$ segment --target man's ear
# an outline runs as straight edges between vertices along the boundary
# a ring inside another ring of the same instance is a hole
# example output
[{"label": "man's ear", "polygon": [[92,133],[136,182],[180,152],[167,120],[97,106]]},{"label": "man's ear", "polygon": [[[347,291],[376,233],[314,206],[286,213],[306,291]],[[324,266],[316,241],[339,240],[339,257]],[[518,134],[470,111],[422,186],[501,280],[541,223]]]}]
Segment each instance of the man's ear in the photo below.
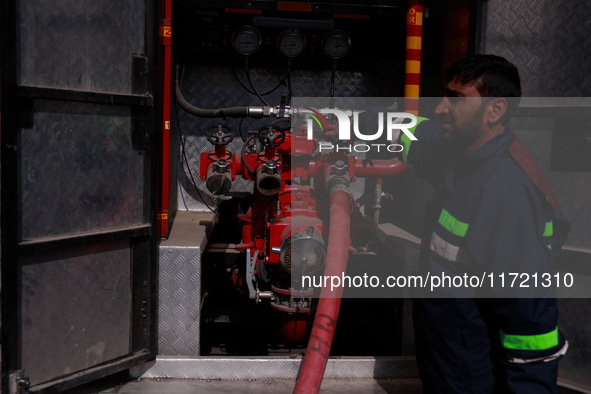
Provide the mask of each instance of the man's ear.
[{"label": "man's ear", "polygon": [[508,104],[507,100],[504,98],[493,98],[489,103],[488,122],[492,124],[499,122],[505,113],[507,112]]}]

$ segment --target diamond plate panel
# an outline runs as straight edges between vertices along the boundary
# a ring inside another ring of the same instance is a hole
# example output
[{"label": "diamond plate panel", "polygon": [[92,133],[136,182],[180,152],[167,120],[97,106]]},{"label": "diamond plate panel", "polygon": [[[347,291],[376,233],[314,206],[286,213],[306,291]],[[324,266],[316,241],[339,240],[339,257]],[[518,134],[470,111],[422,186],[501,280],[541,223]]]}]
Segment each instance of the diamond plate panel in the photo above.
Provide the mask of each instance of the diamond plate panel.
[{"label": "diamond plate panel", "polygon": [[166,246],[160,245],[159,250],[159,289],[158,312],[158,354],[170,355],[195,356],[199,354],[201,283],[201,246],[190,247]]},{"label": "diamond plate panel", "polygon": [[73,373],[128,354],[132,351],[129,338],[131,334],[130,322],[132,317],[130,249],[129,242],[123,241],[91,245],[35,254],[24,257],[18,268],[22,282],[19,288],[19,336],[19,359],[32,385],[44,382],[56,377]]},{"label": "diamond plate panel", "polygon": [[132,94],[132,54],[141,55],[145,53],[144,37],[146,12],[144,0],[119,1],[115,0],[67,0],[63,1],[30,0],[18,1],[17,10],[18,37],[17,46],[20,61],[18,65],[18,84],[55,88]]},{"label": "diamond plate panel", "polygon": [[[131,369],[130,374],[135,377],[150,378],[207,379],[237,380],[258,379],[296,379],[303,359],[299,358],[176,358],[159,356],[156,361]],[[324,379],[386,378],[418,378],[418,369],[414,357],[382,358],[329,358],[324,375]]]},{"label": "diamond plate panel", "polygon": [[589,73],[589,60],[591,56],[591,6],[587,0],[518,0],[509,2],[502,0],[490,0],[485,3],[485,12],[482,47],[484,53],[491,53],[503,56],[515,63],[519,69],[522,80],[523,96],[548,97],[588,96],[591,89],[591,73]]},{"label": "diamond plate panel", "polygon": [[[182,81],[182,89],[184,97],[195,106],[205,108],[214,108],[238,106],[261,106],[260,100],[241,85],[248,85],[244,70],[225,65],[200,65],[186,68]],[[220,122],[216,119],[197,118],[178,109],[178,119],[180,130],[189,167],[183,161],[182,146],[178,165],[179,209],[197,211],[208,210],[203,200],[212,207],[217,203],[207,190],[204,182],[199,179],[199,157],[202,152],[213,150],[213,146],[206,140],[206,131]],[[386,90],[387,86],[376,82],[369,72],[342,70],[335,74],[335,97],[368,97],[391,96],[391,91]],[[330,96],[330,71],[298,70],[293,71],[291,77],[293,96],[307,97],[320,96]],[[252,67],[251,74],[253,83],[271,105],[279,105],[281,94],[287,94],[287,87],[285,81],[285,71],[267,67]],[[255,131],[269,123],[269,119],[227,119],[226,123],[234,132],[235,138],[227,147],[231,152],[240,153],[244,139],[248,137],[248,131]],[[237,177],[229,193],[252,193],[253,183]],[[351,185],[355,198],[361,196],[365,189],[363,179],[358,179]],[[192,182],[191,174],[196,183],[198,192]],[[263,95],[278,86],[273,93]],[[219,197],[220,201],[229,197]]]},{"label": "diamond plate panel", "polygon": [[23,240],[52,236],[117,228],[145,223],[143,195],[144,189],[144,156],[133,148],[131,128],[131,111],[128,107],[43,100],[35,100],[34,106],[33,128],[19,130],[18,174],[19,178],[19,238]]}]

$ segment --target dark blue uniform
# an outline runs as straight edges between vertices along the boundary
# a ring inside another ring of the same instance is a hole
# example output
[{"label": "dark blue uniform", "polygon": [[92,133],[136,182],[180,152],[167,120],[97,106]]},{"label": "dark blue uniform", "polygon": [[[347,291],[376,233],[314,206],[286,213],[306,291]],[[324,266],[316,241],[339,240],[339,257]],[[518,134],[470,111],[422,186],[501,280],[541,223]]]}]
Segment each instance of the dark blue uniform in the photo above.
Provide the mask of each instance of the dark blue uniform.
[{"label": "dark blue uniform", "polygon": [[[430,182],[435,189],[435,195],[427,204],[420,264],[425,271],[455,274],[473,271],[495,273],[533,272],[556,273],[555,257],[563,243],[569,228],[547,181],[520,140],[510,130],[496,137],[475,151],[458,157],[449,142],[441,138],[439,123],[424,121],[416,129],[417,141],[402,140],[406,145],[405,158],[418,175]],[[556,299],[550,291],[547,298],[508,298],[507,294],[499,294],[499,298],[478,298],[476,291],[472,297],[416,299],[414,306],[414,320],[418,364],[425,391],[431,393],[555,393],[558,361],[568,346],[557,325],[558,315]],[[502,291],[499,284],[490,291]]]}]

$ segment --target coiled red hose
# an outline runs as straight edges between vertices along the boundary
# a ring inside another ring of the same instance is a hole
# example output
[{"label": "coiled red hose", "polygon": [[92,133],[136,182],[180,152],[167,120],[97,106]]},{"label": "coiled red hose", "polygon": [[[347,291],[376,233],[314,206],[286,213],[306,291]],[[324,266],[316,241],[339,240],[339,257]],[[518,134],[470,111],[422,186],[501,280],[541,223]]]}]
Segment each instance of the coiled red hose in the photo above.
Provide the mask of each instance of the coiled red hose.
[{"label": "coiled red hose", "polygon": [[[333,340],[341,302],[342,286],[334,289],[326,288],[322,289],[311,333],[303,363],[293,392],[299,394],[306,393],[318,393],[321,385]],[[340,277],[346,270],[350,237],[350,198],[348,194],[342,191],[337,191],[330,197],[330,225],[326,265],[324,275],[335,275]]]}]

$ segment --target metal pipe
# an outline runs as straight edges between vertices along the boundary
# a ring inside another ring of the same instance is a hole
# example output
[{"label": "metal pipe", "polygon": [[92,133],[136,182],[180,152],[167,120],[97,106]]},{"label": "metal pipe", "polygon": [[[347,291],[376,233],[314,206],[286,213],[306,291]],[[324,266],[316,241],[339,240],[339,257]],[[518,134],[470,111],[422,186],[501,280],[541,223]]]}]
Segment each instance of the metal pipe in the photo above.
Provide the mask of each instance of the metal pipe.
[{"label": "metal pipe", "polygon": [[[333,340],[341,302],[342,286],[332,290],[328,288],[322,289],[313,325],[304,360],[293,392],[299,394],[306,393],[318,393],[323,377]],[[327,260],[324,275],[330,275],[341,276],[346,270],[350,236],[350,197],[348,193],[341,191],[336,191],[330,196],[330,229],[328,243]]]},{"label": "metal pipe", "polygon": [[218,161],[209,166],[207,170],[206,181],[206,186],[209,192],[215,195],[222,195],[226,193],[230,190],[232,183],[232,175],[229,163],[224,159],[219,159]]},{"label": "metal pipe", "polygon": [[258,191],[262,194],[267,196],[271,196],[277,194],[281,189],[282,185],[281,174],[281,170],[279,166],[276,161],[272,160],[268,160],[258,167],[256,175],[256,187]]}]

